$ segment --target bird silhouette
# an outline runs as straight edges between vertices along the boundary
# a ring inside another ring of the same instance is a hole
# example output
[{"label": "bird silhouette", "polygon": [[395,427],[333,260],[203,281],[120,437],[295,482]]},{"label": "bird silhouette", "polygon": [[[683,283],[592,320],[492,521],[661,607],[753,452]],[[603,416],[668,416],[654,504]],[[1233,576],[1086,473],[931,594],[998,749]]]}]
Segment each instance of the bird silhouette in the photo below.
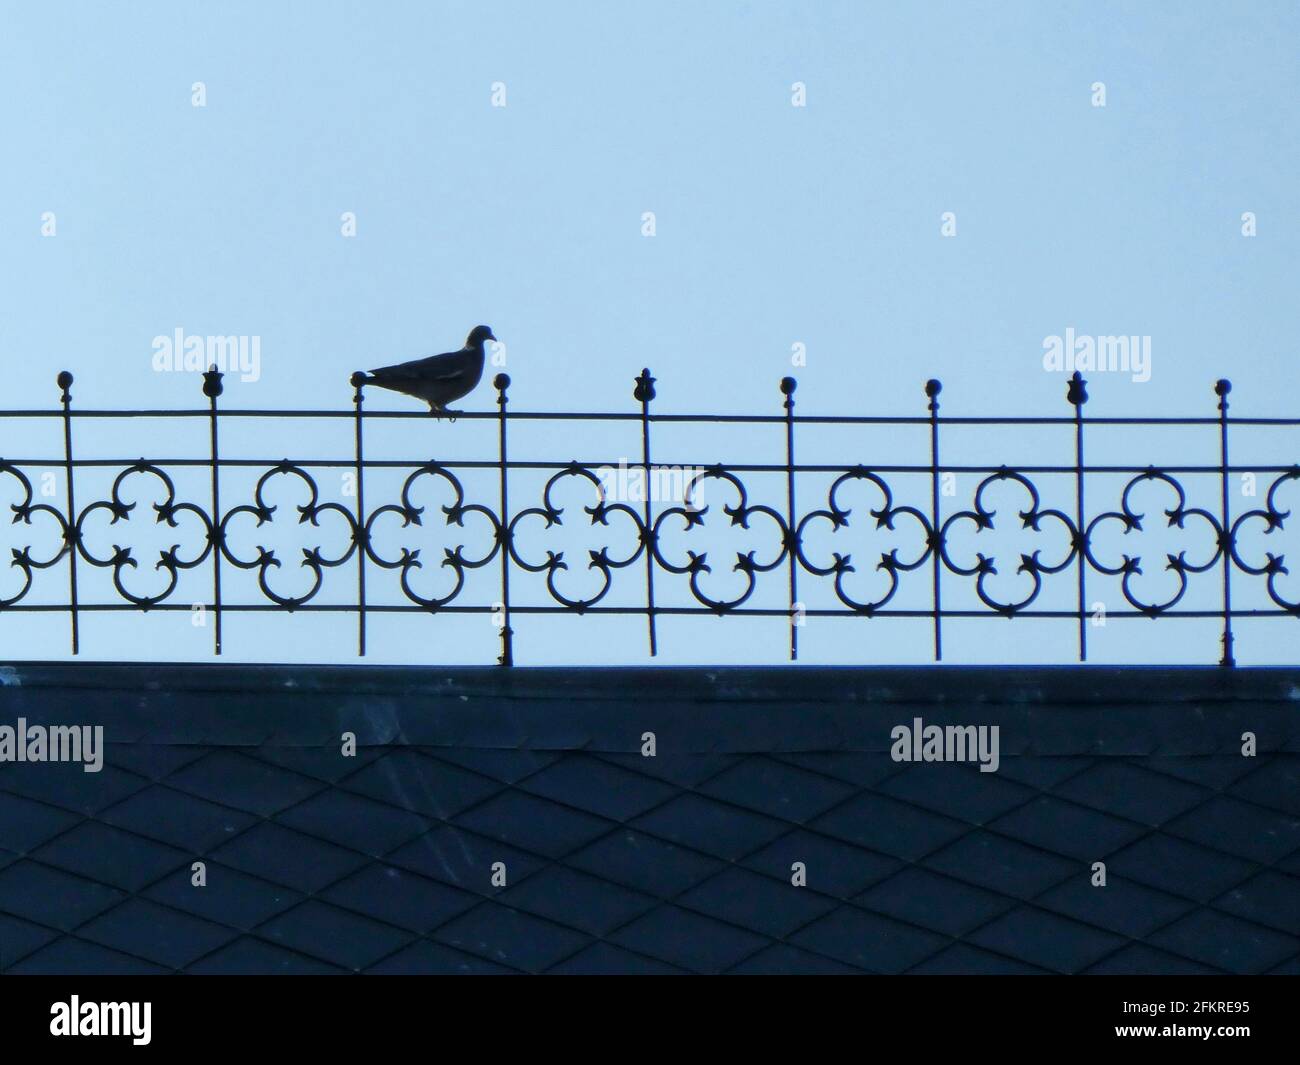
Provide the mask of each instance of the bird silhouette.
[{"label": "bird silhouette", "polygon": [[454,417],[457,412],[448,409],[446,404],[463,397],[473,390],[481,379],[485,358],[485,341],[497,341],[491,329],[485,325],[477,325],[469,334],[464,346],[459,350],[371,370],[360,382],[411,395],[428,403],[432,415],[439,417],[445,413]]}]

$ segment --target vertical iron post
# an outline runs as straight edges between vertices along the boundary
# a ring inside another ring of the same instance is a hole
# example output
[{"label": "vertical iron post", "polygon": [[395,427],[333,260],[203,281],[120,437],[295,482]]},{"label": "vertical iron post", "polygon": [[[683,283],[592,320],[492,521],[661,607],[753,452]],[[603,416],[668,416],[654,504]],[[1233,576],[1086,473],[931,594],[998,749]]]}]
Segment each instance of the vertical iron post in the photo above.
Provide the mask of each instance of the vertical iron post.
[{"label": "vertical iron post", "polygon": [[787,524],[785,548],[789,553],[790,655],[792,662],[798,658],[797,569],[799,540],[797,535],[795,494],[793,396],[798,384],[793,377],[787,376],[780,381],[780,391],[784,396],[786,452],[787,506]]},{"label": "vertical iron post", "polygon": [[366,377],[365,372],[357,371],[352,375],[351,382],[354,388],[355,422],[355,477],[356,518],[355,545],[358,552],[358,656],[366,655],[366,558],[369,541],[364,504],[363,399],[363,387]]},{"label": "vertical iron post", "polygon": [[1222,526],[1219,545],[1223,555],[1223,633],[1222,638],[1223,652],[1220,665],[1226,668],[1234,667],[1231,596],[1231,583],[1232,547],[1229,496],[1228,406],[1227,397],[1231,390],[1231,383],[1226,379],[1220,379],[1215,386],[1215,393],[1219,396],[1221,461],[1221,484]]},{"label": "vertical iron post", "polygon": [[213,552],[213,604],[214,626],[214,654],[219,656],[222,652],[221,558],[224,542],[224,530],[220,508],[218,414],[217,399],[223,393],[222,375],[214,363],[203,375],[203,394],[209,398],[210,446],[212,517],[211,547]]},{"label": "vertical iron post", "polygon": [[929,546],[933,554],[932,563],[934,653],[936,661],[942,661],[941,606],[941,559],[943,539],[940,508],[939,432],[938,419],[939,402],[937,398],[942,389],[941,382],[936,379],[929,379],[925,386],[925,393],[929,400],[928,409],[930,414],[931,486],[931,515],[932,527]]},{"label": "vertical iron post", "polygon": [[504,373],[496,374],[493,383],[498,392],[499,428],[500,513],[499,517],[498,540],[501,556],[502,622],[501,634],[502,652],[498,660],[501,667],[513,666],[512,632],[510,616],[509,573],[511,542],[512,538],[508,506],[507,408],[507,392],[510,382],[509,376]]},{"label": "vertical iron post", "polygon": [[643,509],[644,526],[641,538],[642,546],[646,553],[646,581],[649,652],[652,657],[657,656],[657,642],[654,588],[654,550],[655,538],[652,520],[651,491],[652,479],[649,437],[649,405],[656,395],[654,385],[655,381],[648,368],[643,368],[642,373],[635,379],[634,398],[641,404],[642,450],[642,461],[645,477],[645,487]]},{"label": "vertical iron post", "polygon": [[69,572],[71,639],[72,654],[79,654],[79,624],[77,570],[77,558],[80,541],[80,531],[75,506],[70,403],[71,399],[70,388],[74,379],[72,374],[66,370],[59,373],[57,383],[62,392],[61,398],[64,434],[67,519],[67,529],[65,533],[65,548],[69,553]]},{"label": "vertical iron post", "polygon": [[1070,380],[1067,391],[1067,400],[1074,407],[1075,417],[1076,530],[1074,547],[1078,554],[1077,582],[1078,590],[1079,629],[1078,633],[1080,662],[1087,661],[1086,627],[1087,611],[1085,580],[1088,539],[1085,526],[1084,479],[1083,406],[1087,401],[1086,382],[1076,370]]}]

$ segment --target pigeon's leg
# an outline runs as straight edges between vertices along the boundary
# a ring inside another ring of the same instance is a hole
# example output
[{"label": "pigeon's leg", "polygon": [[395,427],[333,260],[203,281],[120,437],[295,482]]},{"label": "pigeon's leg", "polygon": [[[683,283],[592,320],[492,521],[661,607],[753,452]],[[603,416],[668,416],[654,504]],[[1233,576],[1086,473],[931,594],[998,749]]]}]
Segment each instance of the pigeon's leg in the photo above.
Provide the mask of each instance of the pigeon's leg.
[{"label": "pigeon's leg", "polygon": [[430,402],[430,415],[440,420],[444,412],[444,408],[437,404]]},{"label": "pigeon's leg", "polygon": [[458,415],[463,412],[447,408],[443,408],[444,413],[448,415],[450,422],[454,424],[456,422]]}]

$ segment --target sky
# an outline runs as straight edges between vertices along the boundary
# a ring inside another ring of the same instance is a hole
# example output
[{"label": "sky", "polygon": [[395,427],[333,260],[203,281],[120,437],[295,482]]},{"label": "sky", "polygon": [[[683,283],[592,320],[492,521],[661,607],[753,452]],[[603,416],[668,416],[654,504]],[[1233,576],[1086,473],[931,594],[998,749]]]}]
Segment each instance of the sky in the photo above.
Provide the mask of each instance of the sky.
[{"label": "sky", "polygon": [[[1295,417],[1300,145],[1300,10],[1292,3],[426,3],[179,3],[118,5],[0,2],[0,349],[8,410],[58,407],[57,372],[72,371],[74,407],[194,409],[203,403],[197,374],[156,370],[154,338],[173,334],[257,337],[257,380],[226,375],[224,407],[351,410],[351,371],[453,349],[482,321],[503,341],[511,410],[634,411],[633,377],[651,367],[661,413],[781,414],[780,378],[795,375],[799,414],[925,415],[924,381],[941,379],[944,415],[1069,415],[1064,372],[1043,367],[1045,338],[1073,335],[1149,337],[1149,374],[1089,373],[1089,416],[1216,416],[1214,381],[1230,377],[1234,415]],[[515,618],[520,664],[645,662],[644,618]],[[358,662],[353,617],[226,615],[226,658]],[[367,661],[490,663],[499,649],[487,615],[373,617]],[[81,657],[211,660],[211,631],[185,612],[85,616]],[[809,618],[800,635],[802,662],[926,662],[934,652],[930,621]],[[785,661],[785,621],[661,618],[659,663]],[[1068,661],[1078,652],[1076,623],[992,620],[947,625],[945,661]],[[1217,661],[1216,621],[1113,621],[1090,632],[1094,661]],[[781,427],[655,426],[656,455],[677,463],[782,461]],[[366,447],[375,457],[496,457],[492,423],[375,420]],[[204,455],[205,422],[77,422],[78,453],[160,458]],[[222,429],[229,453],[268,458],[352,454],[351,423],[245,422]],[[629,427],[574,423],[511,428],[517,458],[635,460],[641,443]],[[1179,436],[1133,428],[1089,434],[1090,459],[1124,464],[1217,462],[1213,426]],[[850,434],[807,428],[798,445],[811,462],[928,462],[928,437],[904,429]],[[944,448],[951,463],[1073,463],[1071,435],[953,430]],[[598,541],[574,519],[587,498],[573,485],[563,530],[520,532],[529,559],[565,549],[577,595],[600,585],[580,562]],[[68,656],[67,616],[0,612],[0,636],[11,659]],[[0,419],[0,454],[57,477],[63,439],[58,421]],[[1293,620],[1243,620],[1235,649],[1243,663],[1294,662]],[[1297,462],[1300,432],[1241,428],[1240,454],[1265,467]],[[916,543],[900,518],[899,537],[882,546],[869,521],[852,522],[860,596],[883,580],[867,560]],[[1178,583],[1161,569],[1166,553],[1204,553],[1204,529],[1171,545],[1147,528],[1144,574],[1157,601]],[[738,536],[706,519],[706,529],[670,536],[674,559],[705,542],[714,562],[735,556]],[[1016,522],[987,534],[1009,560],[1035,547],[1059,553],[1060,538],[1028,542]],[[27,603],[56,603],[67,591],[67,564],[39,571]],[[329,571],[322,600],[356,597],[355,566]],[[367,567],[374,601],[401,602],[394,571]],[[123,540],[100,510],[85,533],[101,555]],[[177,540],[149,527],[128,540],[143,561]],[[1184,605],[1219,605],[1219,570],[1202,575]],[[1188,477],[1188,505],[1219,508],[1217,481]],[[108,496],[104,471],[78,471],[78,504]],[[788,601],[785,568],[765,576],[754,605]],[[619,603],[645,596],[641,563],[617,574]],[[896,501],[928,507],[929,480],[899,478]],[[754,478],[750,501],[784,507],[784,482]],[[1235,573],[1234,603],[1265,606],[1259,579]],[[395,501],[399,481],[367,473],[367,504]],[[109,574],[81,565],[85,599],[113,595]],[[236,470],[221,489],[230,506],[251,503],[252,483]],[[428,524],[418,531],[426,560],[458,542]],[[929,607],[928,565],[895,603]],[[176,599],[204,601],[210,571],[196,566]],[[826,581],[802,572],[809,607],[834,603]],[[466,500],[494,502],[494,480],[465,475]],[[822,522],[808,540],[822,562],[841,547]],[[277,557],[300,557],[301,530],[276,529]],[[1051,605],[1073,609],[1074,571],[1056,577]],[[979,478],[961,474],[948,513],[969,507]],[[1044,485],[1045,506],[1073,506],[1072,481]],[[944,605],[968,601],[971,580],[948,574]],[[203,500],[203,471],[180,470],[176,489]],[[375,393],[367,410],[417,410],[413,400]],[[511,496],[538,507],[541,486],[521,473]],[[320,475],[321,500],[343,500],[339,469]],[[50,541],[14,525],[0,550]],[[276,587],[302,591],[310,575],[286,564]],[[273,533],[244,529],[231,538],[247,554]],[[1252,560],[1275,546],[1295,529],[1249,540]],[[683,582],[659,571],[656,593],[675,603]],[[1112,560],[1127,550],[1111,525],[1097,534]],[[463,596],[493,599],[494,565]],[[1119,594],[1095,572],[1097,601],[1120,610]],[[824,508],[829,483],[810,478],[799,490]],[[464,409],[495,409],[487,377]],[[159,577],[146,560],[127,579],[157,590]],[[1250,497],[1234,482],[1233,515],[1264,505]],[[953,550],[970,561],[977,545],[955,528]],[[1126,478],[1095,489],[1116,508]],[[721,596],[741,578],[714,565]],[[23,584],[14,571],[0,578],[0,598]],[[398,529],[383,526],[381,541],[396,558]],[[258,596],[232,571],[228,594]],[[4,506],[22,493],[0,472]],[[1024,591],[1012,561],[997,576]],[[520,573],[519,596],[546,593]],[[451,497],[424,483],[432,508]],[[1300,601],[1300,579],[1278,585]]]}]

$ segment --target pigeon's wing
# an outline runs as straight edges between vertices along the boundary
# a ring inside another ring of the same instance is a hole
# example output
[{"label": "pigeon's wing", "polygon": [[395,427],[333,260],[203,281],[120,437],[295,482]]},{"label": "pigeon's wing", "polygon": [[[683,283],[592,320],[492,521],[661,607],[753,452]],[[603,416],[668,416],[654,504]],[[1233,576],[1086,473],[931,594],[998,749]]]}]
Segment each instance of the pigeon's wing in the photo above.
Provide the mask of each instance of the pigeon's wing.
[{"label": "pigeon's wing", "polygon": [[371,375],[377,384],[389,384],[396,385],[403,382],[425,382],[454,379],[464,373],[464,351],[456,351],[371,370]]},{"label": "pigeon's wing", "polygon": [[481,373],[481,357],[471,350],[462,350],[377,369],[371,372],[370,381],[375,385],[419,398],[433,405],[440,406],[465,395],[476,385]]}]

